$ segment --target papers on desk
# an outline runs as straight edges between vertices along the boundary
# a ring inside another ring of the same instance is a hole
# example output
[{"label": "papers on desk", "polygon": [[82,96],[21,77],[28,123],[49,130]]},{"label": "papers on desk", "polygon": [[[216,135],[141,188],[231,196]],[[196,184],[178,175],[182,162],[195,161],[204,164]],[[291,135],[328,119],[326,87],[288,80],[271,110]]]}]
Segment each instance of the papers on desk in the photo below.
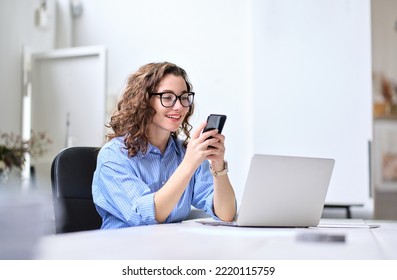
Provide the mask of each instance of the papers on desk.
[{"label": "papers on desk", "polygon": [[[371,229],[380,227],[380,225],[376,224],[368,224],[366,223],[362,220],[352,220],[348,222],[346,222],[346,220],[341,221],[343,220],[337,221],[339,220],[321,220],[319,225],[315,227],[308,227],[311,228],[362,228]],[[235,222],[229,222],[229,223],[221,221],[214,220],[210,218],[206,218],[208,219],[200,219],[195,221],[197,222],[206,225],[218,226],[222,225],[223,226],[237,226]]]},{"label": "papers on desk", "polygon": [[211,218],[208,218],[204,219],[199,219],[194,222],[196,222],[204,225],[217,226],[237,226],[236,222],[235,221],[231,222],[227,222],[218,220],[215,220]]},{"label": "papers on desk", "polygon": [[314,228],[362,228],[371,229],[380,227],[380,225],[376,224],[368,224],[363,221],[357,222],[351,221],[353,222],[338,222],[337,220],[333,220],[331,221],[321,221],[319,225],[316,227]]}]

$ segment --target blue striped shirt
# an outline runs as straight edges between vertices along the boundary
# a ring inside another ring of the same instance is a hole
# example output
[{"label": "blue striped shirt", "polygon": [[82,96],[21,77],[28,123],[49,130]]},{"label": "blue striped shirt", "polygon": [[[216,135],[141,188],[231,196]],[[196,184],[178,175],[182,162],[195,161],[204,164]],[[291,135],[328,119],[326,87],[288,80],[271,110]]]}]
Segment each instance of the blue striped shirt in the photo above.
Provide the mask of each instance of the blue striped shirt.
[{"label": "blue striped shirt", "polygon": [[[154,193],[160,189],[168,180],[183,160],[186,150],[182,144],[182,140],[171,137],[163,155],[157,147],[149,144],[147,153],[138,152],[135,157],[128,157],[128,153],[124,146],[124,137],[117,137],[106,143],[101,149],[98,155],[96,170],[94,174],[92,188],[93,198],[96,208],[102,219],[102,229],[128,227],[132,226],[156,224],[155,216]],[[206,159],[195,172],[177,204],[164,223],[178,222],[185,219],[189,214],[193,206],[206,212],[216,219],[213,209],[213,178],[209,171],[209,163]]]}]

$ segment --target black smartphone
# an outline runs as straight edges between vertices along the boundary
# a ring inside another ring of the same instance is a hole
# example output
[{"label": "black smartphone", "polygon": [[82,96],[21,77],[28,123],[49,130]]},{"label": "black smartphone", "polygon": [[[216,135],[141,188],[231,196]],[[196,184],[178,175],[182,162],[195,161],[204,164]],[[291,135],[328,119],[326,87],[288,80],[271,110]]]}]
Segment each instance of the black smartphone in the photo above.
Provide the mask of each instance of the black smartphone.
[{"label": "black smartphone", "polygon": [[207,124],[205,128],[203,129],[203,133],[210,130],[217,129],[218,129],[218,133],[221,133],[222,131],[227,118],[226,115],[218,114],[210,114],[207,119]]}]

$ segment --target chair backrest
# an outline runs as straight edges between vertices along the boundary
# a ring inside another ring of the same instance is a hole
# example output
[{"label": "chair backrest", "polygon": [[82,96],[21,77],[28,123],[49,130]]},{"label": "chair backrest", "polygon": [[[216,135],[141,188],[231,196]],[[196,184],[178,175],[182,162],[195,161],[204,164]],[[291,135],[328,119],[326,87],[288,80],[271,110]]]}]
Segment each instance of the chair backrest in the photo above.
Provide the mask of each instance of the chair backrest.
[{"label": "chair backrest", "polygon": [[97,212],[92,197],[92,180],[96,165],[99,148],[95,147],[70,147],[63,150],[54,158],[51,168],[51,176],[53,199],[55,219],[55,227],[56,233],[62,233],[88,230],[99,229],[102,223],[101,218]]}]

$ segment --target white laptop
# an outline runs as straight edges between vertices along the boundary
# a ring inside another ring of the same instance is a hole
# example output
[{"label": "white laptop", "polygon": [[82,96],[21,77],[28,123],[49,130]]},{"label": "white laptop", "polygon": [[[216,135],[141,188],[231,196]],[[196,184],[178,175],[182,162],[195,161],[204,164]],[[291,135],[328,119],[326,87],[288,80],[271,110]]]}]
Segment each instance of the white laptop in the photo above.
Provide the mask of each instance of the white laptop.
[{"label": "white laptop", "polygon": [[230,223],[209,219],[199,220],[198,222],[206,224],[257,227],[310,227],[317,226],[320,221],[335,161],[334,159],[290,156],[267,155],[255,154],[252,158],[241,203],[236,220]]}]

